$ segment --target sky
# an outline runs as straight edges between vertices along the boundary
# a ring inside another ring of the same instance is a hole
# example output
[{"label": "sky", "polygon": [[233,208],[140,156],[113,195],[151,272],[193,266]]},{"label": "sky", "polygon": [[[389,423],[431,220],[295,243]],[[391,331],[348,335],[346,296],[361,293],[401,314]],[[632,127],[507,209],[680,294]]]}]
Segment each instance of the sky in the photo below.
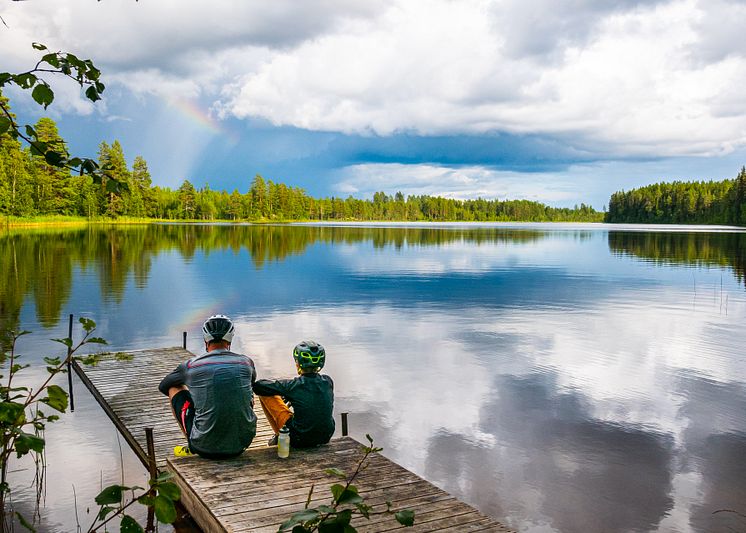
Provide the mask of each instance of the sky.
[{"label": "sky", "polygon": [[[176,188],[186,179],[199,186],[246,192],[254,175],[304,188],[311,195],[370,198],[377,191],[440,195],[453,198],[530,199],[561,207],[584,203],[603,209],[612,192],[661,181],[731,179],[746,162],[746,43],[743,37],[746,3],[742,0],[354,0],[272,1],[113,0],[29,0],[0,6],[0,71],[20,72],[30,69],[41,55],[30,46],[34,41],[90,59],[103,71],[104,100],[92,105],[74,83],[53,82],[56,98],[49,110],[75,155],[94,156],[101,141],[120,140],[130,164],[137,154],[146,158],[155,184]],[[42,113],[26,93],[8,90],[14,110],[22,120],[35,121]]]}]

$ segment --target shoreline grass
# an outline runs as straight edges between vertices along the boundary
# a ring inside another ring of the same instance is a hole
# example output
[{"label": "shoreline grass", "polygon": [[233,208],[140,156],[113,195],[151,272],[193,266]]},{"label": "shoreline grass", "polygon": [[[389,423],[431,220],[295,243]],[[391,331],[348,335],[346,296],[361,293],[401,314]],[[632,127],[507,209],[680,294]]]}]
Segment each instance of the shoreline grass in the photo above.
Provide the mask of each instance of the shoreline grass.
[{"label": "shoreline grass", "polygon": [[[89,218],[77,216],[53,215],[42,215],[30,217],[20,217],[6,216],[0,217],[0,228],[8,229],[15,228],[64,227],[81,227],[89,225],[142,225],[160,223],[183,224],[251,224],[261,225],[268,224],[312,223],[321,222],[334,222],[347,223],[351,222],[368,223],[403,222],[426,223],[430,222],[437,223],[442,222],[475,223],[491,221],[461,221],[457,220],[439,221],[418,220],[414,221],[396,220],[363,220],[351,219],[327,220],[322,221],[305,219],[292,220],[268,219],[246,220],[214,219],[210,220],[194,219],[165,219],[138,217],[127,217],[107,218],[103,217]],[[558,223],[571,222],[585,223],[592,222],[603,222],[603,219],[598,221],[553,221]],[[516,220],[502,220],[493,222],[531,222]]]}]

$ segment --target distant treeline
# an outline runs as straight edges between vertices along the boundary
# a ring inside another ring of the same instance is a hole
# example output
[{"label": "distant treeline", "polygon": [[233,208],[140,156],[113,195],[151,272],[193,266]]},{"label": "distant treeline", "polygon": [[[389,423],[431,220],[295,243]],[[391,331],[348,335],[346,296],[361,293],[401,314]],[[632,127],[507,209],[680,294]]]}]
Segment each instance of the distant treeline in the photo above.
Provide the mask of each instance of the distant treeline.
[{"label": "distant treeline", "polygon": [[[91,177],[72,175],[68,171],[53,167],[5,134],[0,136],[0,215],[20,217],[65,215],[95,218],[139,217],[176,220],[233,220],[237,221],[330,220],[462,221],[602,221],[603,213],[583,204],[572,209],[549,207],[537,202],[522,200],[505,201],[480,199],[464,201],[423,195],[406,197],[400,192],[390,195],[378,191],[371,200],[352,198],[312,198],[303,189],[267,180],[258,175],[249,183],[245,193],[212,190],[208,185],[198,189],[186,179],[177,190],[152,185],[152,179],[145,159],[137,155],[130,169],[119,141],[99,144],[98,162],[109,178],[127,186],[121,190],[107,186],[107,178],[95,185]],[[53,120],[42,117],[35,126],[40,140],[64,149],[65,144]]]},{"label": "distant treeline", "polygon": [[658,183],[625,192],[616,192],[611,197],[606,221],[620,223],[657,223],[746,225],[746,168],[742,168],[736,179],[717,182],[709,181]]}]

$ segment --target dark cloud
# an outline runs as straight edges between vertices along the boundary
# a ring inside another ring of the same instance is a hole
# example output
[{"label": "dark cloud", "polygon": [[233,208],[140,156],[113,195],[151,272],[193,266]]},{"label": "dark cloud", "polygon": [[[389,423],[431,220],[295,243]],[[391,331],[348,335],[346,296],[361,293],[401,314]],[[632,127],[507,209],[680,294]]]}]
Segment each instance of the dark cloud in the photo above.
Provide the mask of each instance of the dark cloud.
[{"label": "dark cloud", "polygon": [[495,29],[503,36],[505,53],[511,58],[531,58],[543,60],[552,60],[568,46],[583,46],[594,35],[600,23],[610,15],[627,12],[640,7],[648,8],[657,4],[664,4],[671,0],[541,0],[530,2],[517,0],[496,4],[492,11],[495,22]]},{"label": "dark cloud", "polygon": [[746,42],[743,38],[744,24],[746,17],[746,3],[742,0],[700,0],[699,5],[702,17],[694,24],[699,38],[690,48],[691,56],[702,65],[724,60],[730,57],[746,57]]},{"label": "dark cloud", "polygon": [[[462,166],[477,165],[492,169],[532,173],[565,170],[572,165],[600,161],[605,157],[576,149],[568,142],[546,136],[499,134],[460,136],[422,136],[403,134],[388,136],[363,136],[311,131],[290,127],[270,127],[254,121],[243,129],[240,143],[229,147],[218,138],[205,152],[206,157],[195,166],[192,173],[197,176],[210,176],[217,165],[227,162],[245,167],[246,176],[258,172],[272,179],[300,185],[315,194],[330,194],[321,178],[329,175],[333,170],[353,165],[375,163],[423,164]],[[234,172],[237,180],[242,172]]]},{"label": "dark cloud", "polygon": [[[95,53],[96,62],[109,75],[124,71],[156,69],[162,72],[182,76],[196,76],[197,72],[226,67],[218,64],[218,53],[250,46],[278,50],[290,49],[305,41],[333,32],[338,25],[350,20],[375,18],[385,8],[386,3],[376,6],[351,0],[323,0],[311,2],[294,2],[290,0],[233,2],[220,0],[208,4],[194,1],[164,0],[156,3],[118,4],[101,2],[96,5],[71,5],[60,11],[50,11],[49,5],[32,5],[6,14],[15,30],[29,29],[54,46]],[[232,63],[241,63],[238,56]]]}]

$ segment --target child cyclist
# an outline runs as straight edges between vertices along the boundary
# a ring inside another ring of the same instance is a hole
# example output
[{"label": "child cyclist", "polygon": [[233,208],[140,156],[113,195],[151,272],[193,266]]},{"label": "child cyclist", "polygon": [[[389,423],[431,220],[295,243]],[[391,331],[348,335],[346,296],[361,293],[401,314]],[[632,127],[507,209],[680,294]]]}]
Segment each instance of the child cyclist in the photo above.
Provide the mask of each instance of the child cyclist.
[{"label": "child cyclist", "polygon": [[253,387],[254,393],[258,396],[264,411],[275,435],[269,442],[269,446],[276,445],[279,431],[285,425],[289,430],[291,446],[297,448],[310,447],[327,443],[331,438],[335,429],[333,414],[333,382],[330,376],[319,374],[325,363],[325,349],[319,344],[312,341],[303,341],[294,348],[293,355],[299,376],[293,379],[269,380],[257,380]]}]

